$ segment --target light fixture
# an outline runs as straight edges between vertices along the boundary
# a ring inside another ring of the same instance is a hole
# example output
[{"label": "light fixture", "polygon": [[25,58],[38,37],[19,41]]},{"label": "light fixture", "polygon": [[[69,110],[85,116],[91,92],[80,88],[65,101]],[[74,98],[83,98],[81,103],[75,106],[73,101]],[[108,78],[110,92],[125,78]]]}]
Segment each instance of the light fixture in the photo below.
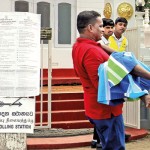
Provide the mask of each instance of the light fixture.
[{"label": "light fixture", "polygon": [[137,11],[144,11],[144,9],[145,1],[143,0],[136,0]]},{"label": "light fixture", "polygon": [[136,0],[136,5],[139,6],[144,6],[145,5],[145,1],[143,0]]}]

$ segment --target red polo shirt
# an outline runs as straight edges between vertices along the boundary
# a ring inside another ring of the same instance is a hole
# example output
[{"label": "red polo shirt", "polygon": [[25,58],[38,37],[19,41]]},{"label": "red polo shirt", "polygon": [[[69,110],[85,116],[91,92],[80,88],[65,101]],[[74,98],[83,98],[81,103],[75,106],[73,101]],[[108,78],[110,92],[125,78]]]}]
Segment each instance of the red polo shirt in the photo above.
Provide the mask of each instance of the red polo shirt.
[{"label": "red polo shirt", "polygon": [[115,116],[122,114],[122,110],[123,104],[118,105],[116,106],[112,106],[101,104],[97,102],[98,80],[98,68],[101,63],[103,63],[108,60],[109,56],[101,47],[100,44],[92,40],[82,38],[78,38],[76,42],[73,47],[72,54],[73,61],[74,67],[76,73],[80,78],[83,87],[84,93],[84,100],[85,114],[89,117],[93,119],[106,119],[111,117],[111,113],[112,114]]}]

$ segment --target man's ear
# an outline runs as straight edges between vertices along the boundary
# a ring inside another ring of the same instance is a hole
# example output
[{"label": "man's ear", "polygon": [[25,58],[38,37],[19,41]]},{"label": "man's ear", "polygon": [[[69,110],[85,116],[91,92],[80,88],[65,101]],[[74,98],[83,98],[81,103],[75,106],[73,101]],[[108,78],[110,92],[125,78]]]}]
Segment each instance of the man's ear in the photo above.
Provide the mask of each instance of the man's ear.
[{"label": "man's ear", "polygon": [[90,24],[87,26],[87,30],[90,32],[94,31],[93,30],[93,28],[92,24]]}]

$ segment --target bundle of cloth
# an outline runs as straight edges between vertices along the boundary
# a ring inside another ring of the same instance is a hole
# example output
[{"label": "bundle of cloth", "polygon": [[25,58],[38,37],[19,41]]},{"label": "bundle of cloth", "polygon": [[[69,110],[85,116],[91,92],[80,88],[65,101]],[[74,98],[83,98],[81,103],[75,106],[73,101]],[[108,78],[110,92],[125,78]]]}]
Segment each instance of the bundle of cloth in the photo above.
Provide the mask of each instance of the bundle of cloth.
[{"label": "bundle of cloth", "polygon": [[99,80],[98,89],[98,102],[103,104],[112,105],[116,105],[124,102],[124,98],[126,98],[131,101],[133,101],[137,100],[142,96],[149,93],[150,87],[150,80],[136,76],[132,75],[132,71],[135,66],[139,65],[145,69],[150,72],[150,67],[138,60],[136,58],[132,52],[113,52],[110,56],[107,62],[104,63],[99,66],[98,71]]}]

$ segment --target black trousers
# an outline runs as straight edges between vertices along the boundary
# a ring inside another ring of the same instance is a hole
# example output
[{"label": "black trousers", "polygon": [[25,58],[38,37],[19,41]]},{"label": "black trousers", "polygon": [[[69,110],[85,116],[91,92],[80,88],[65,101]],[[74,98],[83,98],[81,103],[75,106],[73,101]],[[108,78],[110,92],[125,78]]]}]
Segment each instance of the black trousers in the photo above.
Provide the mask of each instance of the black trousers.
[{"label": "black trousers", "polygon": [[97,143],[100,143],[100,140],[96,130],[96,127],[94,126],[93,139],[93,140],[97,140]]}]

